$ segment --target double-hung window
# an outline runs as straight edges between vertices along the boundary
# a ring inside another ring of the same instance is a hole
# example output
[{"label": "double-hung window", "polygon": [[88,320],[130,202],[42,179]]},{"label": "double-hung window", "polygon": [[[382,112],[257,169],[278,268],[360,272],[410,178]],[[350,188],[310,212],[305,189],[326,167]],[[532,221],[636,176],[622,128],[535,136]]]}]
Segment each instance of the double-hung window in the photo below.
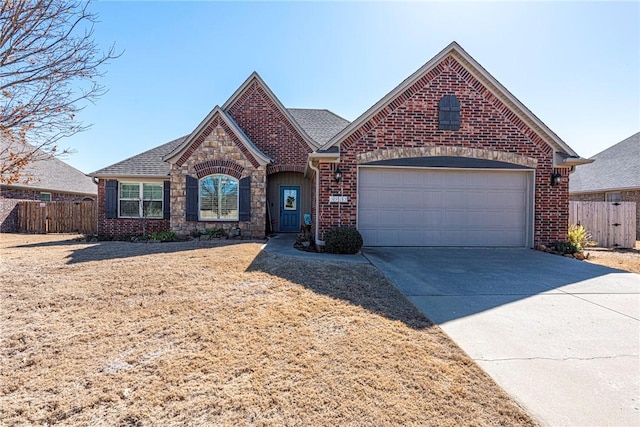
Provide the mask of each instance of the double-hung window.
[{"label": "double-hung window", "polygon": [[119,217],[144,218],[163,218],[163,183],[131,183],[121,182],[119,185],[119,194],[118,198],[119,206]]},{"label": "double-hung window", "polygon": [[199,218],[202,220],[216,220],[237,221],[239,218],[239,180],[229,175],[219,174],[214,174],[202,178],[199,182]]}]

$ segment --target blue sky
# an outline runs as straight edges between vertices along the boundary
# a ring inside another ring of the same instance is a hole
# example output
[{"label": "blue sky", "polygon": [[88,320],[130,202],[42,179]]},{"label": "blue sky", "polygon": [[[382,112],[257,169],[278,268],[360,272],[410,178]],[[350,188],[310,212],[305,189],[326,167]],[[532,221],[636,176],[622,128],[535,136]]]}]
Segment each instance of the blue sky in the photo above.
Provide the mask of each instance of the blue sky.
[{"label": "blue sky", "polygon": [[191,132],[215,105],[221,105],[254,70],[258,72],[286,107],[328,109],[351,121],[357,117],[452,41],[457,42],[527,107],[582,156],[589,157],[640,130],[640,2],[274,2],[98,2],[91,7],[101,18],[95,29],[97,42],[106,50],[113,42],[124,54],[107,66],[102,83],[110,90],[94,105],[89,105],[77,118],[94,126],[90,130],[59,142],[77,152],[63,159],[86,174]]}]

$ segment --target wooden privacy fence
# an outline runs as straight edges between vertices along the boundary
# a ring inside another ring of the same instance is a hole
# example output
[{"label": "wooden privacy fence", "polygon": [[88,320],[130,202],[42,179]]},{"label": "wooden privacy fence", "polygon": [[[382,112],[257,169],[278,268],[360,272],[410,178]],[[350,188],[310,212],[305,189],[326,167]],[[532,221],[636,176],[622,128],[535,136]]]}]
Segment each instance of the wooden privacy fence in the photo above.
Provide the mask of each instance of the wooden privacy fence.
[{"label": "wooden privacy fence", "polygon": [[582,225],[588,231],[592,234],[592,239],[601,247],[610,247],[631,248],[635,248],[636,228],[636,206],[635,202],[600,202],[578,201],[570,201],[569,212],[570,224]]},{"label": "wooden privacy fence", "polygon": [[18,204],[18,228],[20,232],[43,233],[68,233],[75,232],[88,234],[97,232],[97,207],[95,201],[63,201],[49,202],[25,201]]}]

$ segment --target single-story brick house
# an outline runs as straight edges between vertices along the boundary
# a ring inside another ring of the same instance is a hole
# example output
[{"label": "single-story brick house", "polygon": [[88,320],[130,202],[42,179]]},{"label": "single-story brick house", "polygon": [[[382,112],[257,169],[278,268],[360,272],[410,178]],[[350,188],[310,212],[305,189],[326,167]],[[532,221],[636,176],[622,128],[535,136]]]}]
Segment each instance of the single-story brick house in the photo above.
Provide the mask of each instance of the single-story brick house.
[{"label": "single-story brick house", "polygon": [[[71,201],[96,200],[97,194],[97,184],[82,172],[57,158],[43,153],[35,156],[37,160],[27,164],[21,172],[19,181],[11,184],[0,183],[0,232],[18,232],[18,213],[17,204],[21,201],[39,201],[43,202],[58,201]],[[6,139],[0,139],[0,152],[8,152],[14,150],[18,152],[36,150],[36,147],[21,143],[19,148],[15,148]]]},{"label": "single-story brick house", "polygon": [[326,110],[286,109],[257,73],[253,73],[222,106],[216,106],[190,134],[90,174],[99,179],[99,233],[109,235],[140,233],[140,217],[147,217],[147,230],[171,229],[180,235],[219,226],[231,231],[239,228],[242,236],[263,237],[267,231],[297,232],[306,217],[318,244],[322,245],[325,232],[332,226],[347,225],[358,227],[367,246],[504,246],[525,247],[566,239],[568,216],[568,178],[575,166],[587,162],[547,127],[456,43],[452,43],[351,123]]},{"label": "single-story brick house", "polygon": [[640,131],[622,141],[595,155],[591,158],[595,162],[578,167],[571,177],[569,188],[569,199],[575,201],[636,202],[636,239],[640,241]]}]

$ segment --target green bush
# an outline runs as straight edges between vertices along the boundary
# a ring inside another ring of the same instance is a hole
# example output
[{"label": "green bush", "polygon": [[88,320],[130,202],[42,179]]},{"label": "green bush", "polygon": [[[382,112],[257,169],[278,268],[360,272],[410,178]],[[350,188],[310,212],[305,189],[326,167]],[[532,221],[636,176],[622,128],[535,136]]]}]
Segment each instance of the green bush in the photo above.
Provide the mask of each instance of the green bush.
[{"label": "green bush", "polygon": [[223,228],[212,228],[206,230],[206,234],[211,238],[221,238],[225,236],[225,232]]},{"label": "green bush", "polygon": [[578,248],[578,252],[582,251],[584,248],[597,245],[595,244],[597,243],[591,240],[592,236],[582,225],[570,225],[568,232],[568,239],[569,243],[573,244]]},{"label": "green bush", "polygon": [[329,253],[342,254],[355,254],[360,250],[363,244],[363,240],[361,235],[357,229],[353,227],[348,227],[334,227],[327,231],[325,235],[325,251]]},{"label": "green bush", "polygon": [[553,247],[554,247],[556,251],[565,254],[572,254],[576,253],[581,252],[581,248],[576,244],[571,242],[559,242],[561,241],[553,243]]},{"label": "green bush", "polygon": [[162,242],[167,242],[174,241],[176,237],[176,234],[172,231],[163,231],[161,232],[156,232],[152,233],[151,238],[154,240]]}]

